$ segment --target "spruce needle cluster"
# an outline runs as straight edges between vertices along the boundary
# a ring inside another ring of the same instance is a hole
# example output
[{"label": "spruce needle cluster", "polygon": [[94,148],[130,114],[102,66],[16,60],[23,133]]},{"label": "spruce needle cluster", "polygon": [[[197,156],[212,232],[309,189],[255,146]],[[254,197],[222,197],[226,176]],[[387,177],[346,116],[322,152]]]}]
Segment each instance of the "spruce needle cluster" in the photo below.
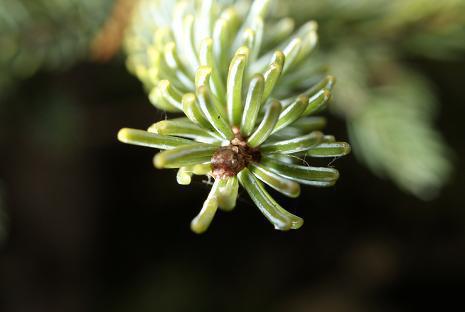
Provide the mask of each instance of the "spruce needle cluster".
[{"label": "spruce needle cluster", "polygon": [[151,101],[158,109],[182,115],[155,123],[146,130],[123,128],[118,135],[119,140],[126,143],[150,147],[163,150],[154,156],[155,168],[177,168],[177,182],[182,185],[190,185],[193,175],[208,175],[214,181],[210,192],[200,212],[191,222],[191,229],[198,234],[206,231],[218,209],[229,211],[235,208],[240,184],[263,214],[278,230],[299,229],[304,221],[280,206],[265,189],[265,185],[289,197],[299,197],[300,184],[321,187],[333,186],[339,178],[339,172],[331,167],[310,166],[311,158],[339,157],[350,153],[349,145],[321,132],[327,122],[323,117],[315,116],[327,107],[335,81],[332,76],[314,77],[302,76],[302,72],[317,44],[317,25],[313,20],[296,29],[291,19],[274,20],[267,17],[271,1],[237,2],[229,6],[213,0],[195,1],[170,1],[142,0],[135,14],[126,42],[129,69],[140,78],[149,92]]}]

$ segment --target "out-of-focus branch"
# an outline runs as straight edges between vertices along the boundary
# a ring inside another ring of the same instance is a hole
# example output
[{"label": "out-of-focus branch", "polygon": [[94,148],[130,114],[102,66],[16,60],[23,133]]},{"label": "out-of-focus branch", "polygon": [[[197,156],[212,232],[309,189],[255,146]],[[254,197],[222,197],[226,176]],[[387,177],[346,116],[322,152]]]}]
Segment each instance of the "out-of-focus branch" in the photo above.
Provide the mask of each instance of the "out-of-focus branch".
[{"label": "out-of-focus branch", "polygon": [[401,188],[421,198],[427,199],[435,196],[448,180],[451,170],[449,147],[434,126],[435,110],[437,103],[430,84],[419,74],[400,61],[408,57],[416,56],[446,59],[462,55],[465,51],[465,2],[460,0],[433,1],[429,0],[341,0],[311,1],[297,0],[290,2],[281,2],[283,11],[288,10],[297,20],[313,18],[320,22],[322,52],[319,59],[321,64],[329,64],[338,81],[333,111],[346,120],[355,154],[377,175],[390,178]]},{"label": "out-of-focus branch", "polygon": [[64,0],[60,1],[38,0],[31,1],[21,0],[0,2],[0,97],[12,88],[16,82],[31,76],[41,69],[50,70],[63,70],[88,56],[90,42],[106,18],[112,0]]},{"label": "out-of-focus branch", "polygon": [[121,47],[126,29],[129,24],[134,7],[136,6],[139,0],[115,0],[111,15],[108,18],[104,25],[94,39],[91,46],[91,56],[93,60],[104,62],[109,60],[116,54],[117,54]]}]

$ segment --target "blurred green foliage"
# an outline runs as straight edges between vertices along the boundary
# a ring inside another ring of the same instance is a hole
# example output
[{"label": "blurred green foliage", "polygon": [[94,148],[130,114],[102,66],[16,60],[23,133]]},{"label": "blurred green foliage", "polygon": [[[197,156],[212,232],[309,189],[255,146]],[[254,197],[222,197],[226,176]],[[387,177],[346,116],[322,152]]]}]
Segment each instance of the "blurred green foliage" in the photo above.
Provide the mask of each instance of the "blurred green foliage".
[{"label": "blurred green foliage", "polygon": [[412,53],[441,59],[461,55],[465,49],[465,0],[444,0],[440,1],[430,0],[333,0],[317,1],[295,0],[287,2],[281,1],[285,11],[287,11],[300,22],[306,21],[310,16],[318,20],[321,26],[320,31],[324,47],[338,46],[342,43],[350,42],[354,44],[380,43],[390,46],[398,53]]},{"label": "blurred green foliage", "polygon": [[91,41],[105,20],[114,0],[0,0],[0,97],[5,94],[15,81],[30,77],[41,68],[52,70],[63,70],[79,59],[87,55]]},{"label": "blurred green foliage", "polygon": [[445,60],[461,56],[465,51],[465,1],[459,0],[436,1],[432,0],[339,0],[311,1],[298,0],[286,2],[282,1],[280,11],[293,16],[300,22],[312,17],[320,23],[320,53],[317,57],[321,64],[330,64],[330,71],[339,79],[332,111],[346,120],[355,154],[377,175],[390,178],[401,188],[421,198],[428,199],[434,197],[447,181],[451,173],[450,152],[444,140],[435,128],[434,122],[437,109],[437,102],[431,85],[420,72],[407,64],[406,60],[417,58],[429,58]]}]

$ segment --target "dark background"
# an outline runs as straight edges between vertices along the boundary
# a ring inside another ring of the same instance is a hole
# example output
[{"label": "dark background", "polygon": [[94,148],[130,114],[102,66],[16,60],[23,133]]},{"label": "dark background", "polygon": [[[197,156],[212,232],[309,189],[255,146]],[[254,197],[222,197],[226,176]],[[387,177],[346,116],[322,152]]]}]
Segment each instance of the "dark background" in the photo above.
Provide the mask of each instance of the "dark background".
[{"label": "dark background", "polygon": [[[434,81],[442,104],[438,125],[455,153],[455,174],[438,199],[428,202],[423,202],[398,190],[392,183],[376,178],[351,155],[335,162],[342,175],[336,187],[324,190],[306,187],[299,199],[289,200],[274,193],[282,204],[306,220],[301,230],[285,233],[275,231],[243,192],[237,209],[230,213],[219,213],[207,233],[199,237],[190,231],[189,224],[200,208],[209,188],[199,177],[190,187],[177,186],[174,170],[157,171],[152,166],[153,150],[119,144],[116,139],[117,130],[126,126],[141,128],[165,116],[149,104],[139,82],[127,73],[120,59],[105,65],[81,64],[65,72],[52,74],[43,72],[22,83],[0,106],[0,177],[10,232],[0,248],[0,311],[318,311],[330,312],[349,311],[440,311],[465,309],[465,202],[464,197],[465,117],[465,59],[447,63],[417,59],[406,61]],[[340,139],[347,139],[343,122],[332,118],[329,127]]]}]

